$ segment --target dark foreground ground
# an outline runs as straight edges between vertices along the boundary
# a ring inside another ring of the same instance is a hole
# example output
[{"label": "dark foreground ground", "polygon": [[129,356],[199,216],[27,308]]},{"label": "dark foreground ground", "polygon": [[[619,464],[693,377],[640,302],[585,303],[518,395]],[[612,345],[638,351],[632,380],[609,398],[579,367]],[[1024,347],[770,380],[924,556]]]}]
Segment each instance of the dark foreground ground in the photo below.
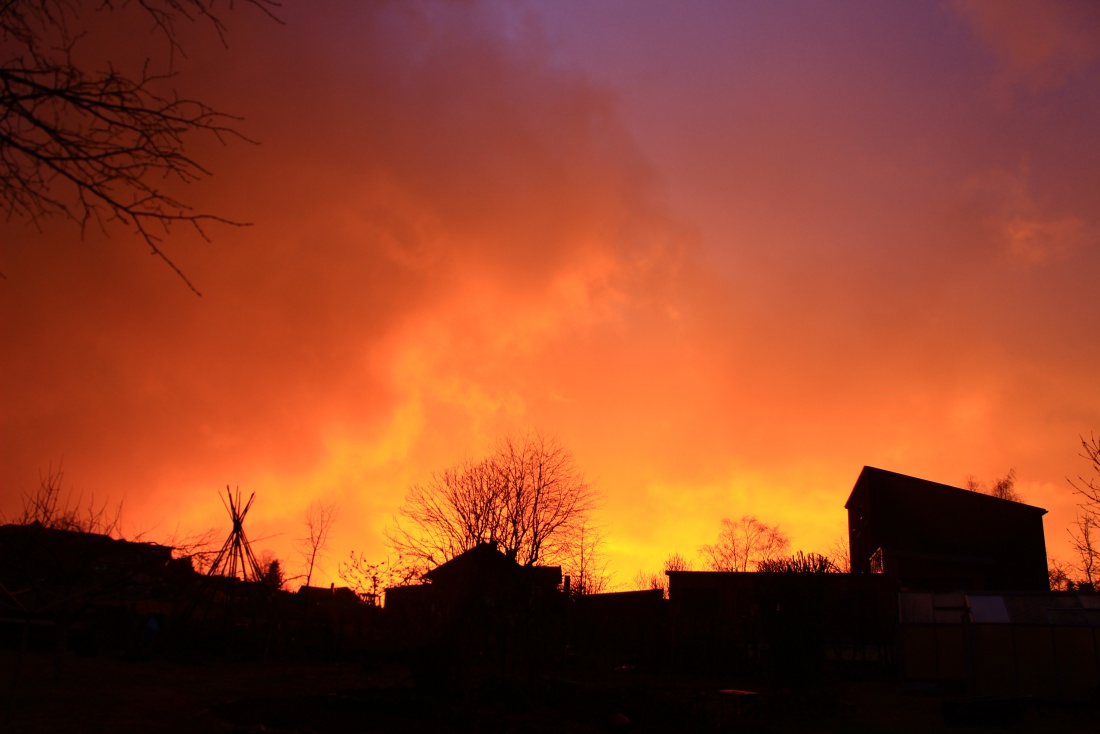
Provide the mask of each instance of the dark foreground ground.
[{"label": "dark foreground ground", "polygon": [[[39,651],[18,659],[14,653],[0,650],[0,732],[191,734],[207,732],[266,732],[327,734],[331,732],[766,732],[1058,732],[1068,734],[1100,731],[1100,710],[1093,706],[1028,702],[961,702],[950,697],[905,691],[889,680],[836,680],[799,693],[758,687],[727,679],[663,675],[629,670],[547,676],[493,676],[469,670],[445,683],[417,684],[402,665],[233,663],[213,660],[182,662],[65,657],[60,680],[55,677],[53,655]],[[726,687],[757,691],[738,709],[737,697],[717,693]],[[974,716],[984,724],[958,724]],[[945,705],[953,723],[945,723]]]}]

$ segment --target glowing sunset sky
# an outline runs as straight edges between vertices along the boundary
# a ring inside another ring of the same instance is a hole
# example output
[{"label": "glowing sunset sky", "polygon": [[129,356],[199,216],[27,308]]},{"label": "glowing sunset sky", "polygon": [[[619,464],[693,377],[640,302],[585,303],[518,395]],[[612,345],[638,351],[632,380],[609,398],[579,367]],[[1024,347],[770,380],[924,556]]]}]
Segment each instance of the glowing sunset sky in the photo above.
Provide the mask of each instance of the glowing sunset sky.
[{"label": "glowing sunset sky", "polygon": [[386,557],[384,530],[409,486],[464,458],[477,458],[497,436],[533,429],[558,436],[602,493],[611,567],[619,584],[716,538],[720,518],[754,514],[787,530],[796,549],[823,550],[846,533],[845,500],[862,466],[870,465],[955,485],[1016,471],[1024,499],[1045,508],[1050,555],[1065,558],[1075,502],[1065,478],[1089,469],[1078,456],[1079,436],[1099,429],[1100,299],[1100,8],[1092,2],[610,2],[318,3],[287,0],[278,25],[241,6],[228,15],[228,50],[205,27],[188,30],[179,89],[245,119],[239,128],[261,144],[192,141],[213,176],[184,193],[198,207],[254,225],[211,228],[212,244],[178,229],[165,248],[204,295],[199,298],[125,230],[80,235],[70,222],[0,224],[0,508],[10,517],[49,466],[64,462],[67,484],[86,498],[124,500],[124,532],[229,531],[218,493],[228,484],[258,495],[246,527],[258,546],[288,558],[312,497],[341,506],[322,580],[351,549]]}]

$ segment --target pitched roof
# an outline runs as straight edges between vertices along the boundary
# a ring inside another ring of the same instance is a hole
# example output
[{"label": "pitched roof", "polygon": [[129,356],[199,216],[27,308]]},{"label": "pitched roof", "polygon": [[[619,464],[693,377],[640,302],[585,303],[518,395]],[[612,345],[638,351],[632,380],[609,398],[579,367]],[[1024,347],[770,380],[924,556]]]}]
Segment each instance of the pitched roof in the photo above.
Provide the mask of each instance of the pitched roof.
[{"label": "pitched roof", "polygon": [[896,496],[913,497],[920,497],[931,501],[938,500],[973,503],[977,505],[985,503],[990,507],[999,506],[1011,512],[1046,514],[1046,509],[1024,503],[997,497],[874,467],[864,466],[845,504],[845,508],[849,509],[854,495],[859,491],[873,487],[877,491],[885,491]]}]

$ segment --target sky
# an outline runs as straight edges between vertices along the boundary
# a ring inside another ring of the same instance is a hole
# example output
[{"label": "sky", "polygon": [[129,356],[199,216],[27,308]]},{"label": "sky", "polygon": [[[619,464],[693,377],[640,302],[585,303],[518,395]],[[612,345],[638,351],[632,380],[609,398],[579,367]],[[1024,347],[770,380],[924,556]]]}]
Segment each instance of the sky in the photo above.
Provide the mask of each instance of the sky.
[{"label": "sky", "polygon": [[[193,138],[188,149],[212,174],[180,192],[195,207],[251,226],[209,226],[210,242],[177,227],[163,248],[203,295],[197,296],[124,226],[84,232],[66,220],[0,223],[0,511],[12,518],[43,475],[63,468],[65,486],[79,502],[122,503],[123,535],[160,541],[230,525],[218,495],[227,485],[257,496],[245,526],[256,547],[300,567],[295,548],[311,500],[337,504],[340,513],[314,583],[339,582],[338,566],[353,550],[382,561],[388,552],[385,534],[409,487],[462,460],[482,457],[499,437],[535,431],[558,437],[599,492],[608,568],[620,589],[676,551],[691,558],[717,535],[721,519],[753,515],[786,531],[795,549],[823,552],[846,535],[845,500],[864,464],[959,486],[971,475],[987,483],[1013,469],[1024,500],[1044,508],[1049,555],[1066,560],[1076,501],[1066,477],[1090,476],[1079,442],[1100,427],[1096,275],[1100,264],[1100,8],[1090,2],[672,2],[652,0],[374,3],[285,1],[277,23],[243,5],[225,13],[227,47],[204,26],[183,27],[176,88],[234,116],[248,141]],[[163,38],[120,21],[81,42],[163,58]]]}]

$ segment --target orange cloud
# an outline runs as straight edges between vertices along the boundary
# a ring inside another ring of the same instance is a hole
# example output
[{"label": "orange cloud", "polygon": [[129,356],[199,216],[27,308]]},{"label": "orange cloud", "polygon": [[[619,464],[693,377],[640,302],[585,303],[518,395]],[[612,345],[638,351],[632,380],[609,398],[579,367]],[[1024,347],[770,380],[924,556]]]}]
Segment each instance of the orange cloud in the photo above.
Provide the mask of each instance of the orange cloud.
[{"label": "orange cloud", "polygon": [[[255,223],[246,229],[215,229],[212,245],[180,232],[168,250],[206,295],[198,300],[124,235],[78,237],[62,223],[48,223],[41,234],[10,221],[0,226],[1,371],[0,510],[10,513],[42,469],[63,455],[70,480],[99,497],[125,497],[125,515],[135,528],[226,526],[216,495],[227,483],[258,495],[248,523],[258,545],[290,558],[311,498],[336,501],[342,508],[322,575],[327,582],[351,548],[385,556],[384,529],[410,484],[485,449],[500,435],[534,428],[558,435],[606,497],[600,515],[618,582],[713,540],[721,518],[752,514],[788,529],[797,548],[822,551],[844,530],[844,500],[862,465],[870,464],[950,483],[1001,475],[1014,466],[1027,499],[1049,505],[1052,548],[1071,509],[1061,480],[1077,466],[1075,437],[1100,423],[1090,366],[1100,354],[1081,330],[1095,312],[1095,107],[1081,77],[1065,76],[1057,121],[1026,98],[1009,111],[977,93],[989,84],[969,35],[951,32],[937,11],[920,6],[781,18],[769,7],[731,5],[712,16],[643,3],[611,24],[588,22],[614,7],[537,8],[519,23],[510,4],[334,4],[324,9],[286,8],[286,25],[233,25],[229,49],[200,43],[180,71],[210,103],[238,114],[259,146],[195,142],[215,176],[191,193],[197,206]],[[590,50],[569,44],[586,33],[598,34]]]}]

